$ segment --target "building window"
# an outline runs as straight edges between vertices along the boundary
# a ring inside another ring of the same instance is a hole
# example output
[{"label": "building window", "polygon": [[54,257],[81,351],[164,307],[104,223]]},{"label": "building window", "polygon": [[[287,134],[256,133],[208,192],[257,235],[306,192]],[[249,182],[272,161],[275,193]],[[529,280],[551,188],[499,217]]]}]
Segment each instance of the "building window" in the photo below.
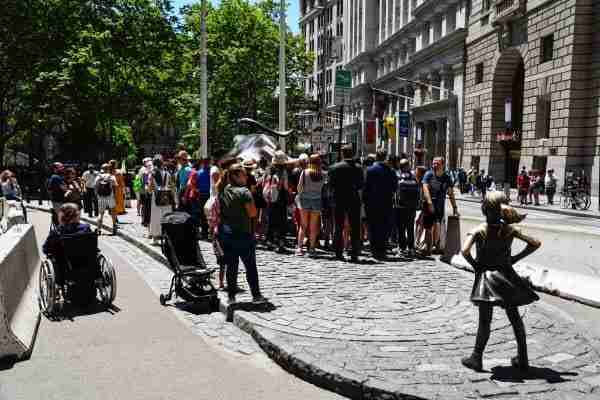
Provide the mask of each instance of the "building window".
[{"label": "building window", "polygon": [[487,26],[489,23],[489,14],[487,14],[481,18],[480,22],[481,26]]},{"label": "building window", "polygon": [[483,82],[484,70],[484,64],[482,63],[480,63],[476,65],[476,70],[475,83],[478,84],[482,83]]},{"label": "building window", "polygon": [[480,163],[480,156],[472,156],[471,159],[471,167],[475,169],[475,171],[479,171]]},{"label": "building window", "polygon": [[482,133],[482,111],[479,107],[479,109],[475,109],[473,112],[473,141],[475,142],[479,142],[481,141]]},{"label": "building window", "polygon": [[546,94],[538,96],[537,100],[536,121],[536,139],[550,138],[551,107],[551,98],[550,94]]},{"label": "building window", "polygon": [[484,12],[488,11],[491,7],[491,0],[483,0],[482,3],[482,11]]},{"label": "building window", "polygon": [[552,60],[553,58],[554,39],[553,34],[551,34],[546,36],[541,39],[541,63],[544,63]]}]

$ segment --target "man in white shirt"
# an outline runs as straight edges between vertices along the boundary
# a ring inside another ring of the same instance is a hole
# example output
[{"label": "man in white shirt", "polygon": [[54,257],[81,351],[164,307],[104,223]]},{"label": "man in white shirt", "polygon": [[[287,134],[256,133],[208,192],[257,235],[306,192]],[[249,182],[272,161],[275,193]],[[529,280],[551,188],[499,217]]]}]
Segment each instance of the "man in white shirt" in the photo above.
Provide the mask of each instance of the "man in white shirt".
[{"label": "man in white shirt", "polygon": [[84,210],[88,215],[91,218],[98,215],[98,202],[97,195],[95,191],[95,183],[97,178],[99,174],[95,169],[93,164],[88,164],[88,170],[85,171],[82,176],[85,184],[84,201]]},{"label": "man in white shirt", "polygon": [[142,185],[140,191],[140,198],[139,202],[142,204],[140,210],[142,218],[142,226],[148,226],[150,222],[151,204],[151,196],[149,195],[147,190],[149,177],[151,173],[152,169],[152,159],[148,157],[143,159],[143,165],[140,169],[138,173],[141,179]]}]

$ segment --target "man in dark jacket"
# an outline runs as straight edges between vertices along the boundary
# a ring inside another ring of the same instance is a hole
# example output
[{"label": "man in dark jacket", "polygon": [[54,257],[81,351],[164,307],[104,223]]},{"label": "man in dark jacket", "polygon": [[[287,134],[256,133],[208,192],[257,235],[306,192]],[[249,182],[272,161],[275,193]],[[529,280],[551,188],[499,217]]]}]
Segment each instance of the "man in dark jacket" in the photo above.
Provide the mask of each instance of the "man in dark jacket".
[{"label": "man in dark jacket", "polygon": [[363,193],[365,208],[368,222],[371,251],[375,259],[384,259],[386,255],[386,249],[392,225],[393,205],[393,196],[396,191],[398,182],[396,174],[389,166],[384,163],[387,155],[385,151],[381,150],[376,153],[376,161],[374,165],[368,168],[366,177],[365,188]]},{"label": "man in dark jacket", "polygon": [[346,216],[350,222],[352,249],[351,258],[352,262],[357,262],[360,251],[360,207],[361,203],[359,194],[359,190],[363,188],[363,171],[353,162],[353,150],[352,145],[347,145],[342,148],[342,152],[344,160],[333,165],[329,170],[328,176],[330,185],[333,195],[335,206],[335,247],[336,257],[343,260],[343,232]]}]

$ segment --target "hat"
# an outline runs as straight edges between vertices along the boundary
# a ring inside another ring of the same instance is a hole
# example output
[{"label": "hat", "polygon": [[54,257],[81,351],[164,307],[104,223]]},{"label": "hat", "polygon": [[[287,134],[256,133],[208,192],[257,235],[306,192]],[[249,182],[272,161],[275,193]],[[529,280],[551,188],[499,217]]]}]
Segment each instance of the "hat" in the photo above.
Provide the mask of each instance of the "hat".
[{"label": "hat", "polygon": [[276,151],[273,157],[272,164],[275,165],[284,165],[287,161],[287,156],[283,151],[279,150],[277,151]]},{"label": "hat", "polygon": [[189,154],[184,150],[180,150],[182,151],[179,151],[176,157],[181,160],[189,160]]},{"label": "hat", "polygon": [[253,159],[249,159],[244,161],[243,160],[242,167],[248,169],[252,169],[256,167],[257,165],[256,161]]},{"label": "hat", "polygon": [[64,166],[63,164],[59,162],[55,162],[53,165],[54,170],[59,171],[60,171],[64,170]]}]

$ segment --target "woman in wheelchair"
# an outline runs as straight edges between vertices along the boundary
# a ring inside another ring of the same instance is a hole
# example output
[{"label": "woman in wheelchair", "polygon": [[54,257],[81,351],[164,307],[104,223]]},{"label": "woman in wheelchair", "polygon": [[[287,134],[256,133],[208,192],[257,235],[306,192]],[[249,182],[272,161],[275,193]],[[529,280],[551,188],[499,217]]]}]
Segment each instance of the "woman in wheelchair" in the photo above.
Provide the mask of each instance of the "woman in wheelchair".
[{"label": "woman in wheelchair", "polygon": [[65,203],[59,208],[58,218],[59,224],[55,229],[51,229],[48,237],[43,245],[43,252],[48,256],[58,261],[55,266],[56,282],[60,288],[64,283],[65,258],[60,242],[61,235],[74,235],[88,233],[92,232],[89,224],[81,223],[79,207],[73,203]]}]

